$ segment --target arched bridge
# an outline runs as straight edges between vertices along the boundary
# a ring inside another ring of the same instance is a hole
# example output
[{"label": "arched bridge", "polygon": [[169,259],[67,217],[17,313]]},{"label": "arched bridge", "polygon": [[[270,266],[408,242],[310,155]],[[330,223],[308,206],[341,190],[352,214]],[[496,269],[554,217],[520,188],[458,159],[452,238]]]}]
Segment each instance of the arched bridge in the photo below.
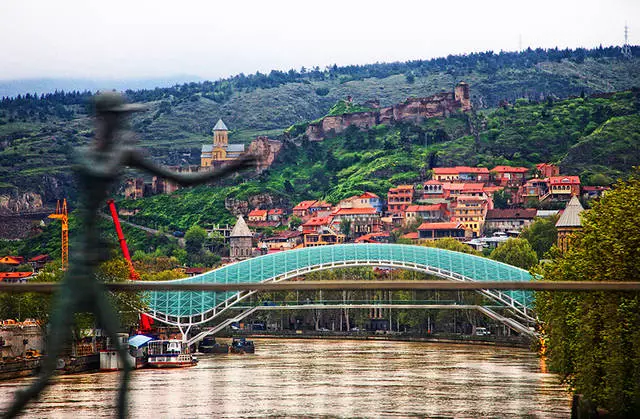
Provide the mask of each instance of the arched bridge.
[{"label": "arched bridge", "polygon": [[[330,269],[363,266],[389,267],[413,270],[456,281],[528,281],[532,279],[528,271],[506,264],[473,255],[435,248],[409,245],[383,244],[344,244],[306,248],[270,254],[227,265],[200,275],[171,282],[186,283],[250,283],[285,280],[312,272]],[[149,316],[168,324],[182,327],[206,323],[254,292],[156,291],[148,293]],[[531,311],[532,293],[525,291],[507,291],[483,290],[482,293],[500,304],[510,307],[518,315],[528,321],[534,321]]]}]

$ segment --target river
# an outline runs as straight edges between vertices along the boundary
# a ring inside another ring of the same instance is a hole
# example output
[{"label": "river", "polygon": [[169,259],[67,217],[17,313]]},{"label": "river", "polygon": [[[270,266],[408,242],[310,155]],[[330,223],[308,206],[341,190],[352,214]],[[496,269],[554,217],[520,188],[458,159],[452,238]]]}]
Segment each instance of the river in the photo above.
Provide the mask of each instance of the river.
[{"label": "river", "polygon": [[[169,370],[138,370],[133,372],[130,387],[130,417],[176,418],[183,417],[241,418],[286,417],[444,417],[467,418],[490,417],[564,418],[570,416],[570,396],[559,383],[556,375],[541,372],[540,360],[527,349],[457,344],[413,343],[408,342],[260,339],[256,341],[256,355],[201,355],[199,365],[190,368]],[[118,380],[117,372],[60,376],[39,400],[28,405],[25,417],[72,418],[113,417]],[[6,407],[12,393],[33,380],[28,378],[0,383],[0,412]]]}]

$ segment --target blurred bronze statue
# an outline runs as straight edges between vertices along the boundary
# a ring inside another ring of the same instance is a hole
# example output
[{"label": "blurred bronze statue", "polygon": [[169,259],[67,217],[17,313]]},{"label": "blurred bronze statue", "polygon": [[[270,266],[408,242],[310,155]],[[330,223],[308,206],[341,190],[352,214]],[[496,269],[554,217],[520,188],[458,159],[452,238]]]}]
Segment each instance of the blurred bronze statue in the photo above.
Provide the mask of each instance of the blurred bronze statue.
[{"label": "blurred bronze statue", "polygon": [[114,92],[103,92],[95,97],[96,126],[95,139],[92,145],[78,150],[74,167],[79,195],[78,203],[80,212],[78,229],[69,268],[64,277],[51,314],[50,331],[48,338],[48,355],[44,359],[40,375],[30,387],[17,393],[14,402],[3,415],[8,418],[15,417],[32,398],[37,397],[48,384],[56,368],[57,358],[66,342],[70,341],[75,312],[93,312],[97,321],[117,348],[124,367],[117,403],[117,413],[120,418],[126,417],[126,398],[130,367],[127,357],[127,348],[120,345],[117,336],[119,327],[116,314],[107,297],[105,287],[94,277],[99,264],[107,259],[108,253],[97,228],[99,213],[113,189],[118,186],[121,173],[126,166],[142,169],[154,175],[168,179],[182,186],[190,186],[216,180],[240,170],[254,165],[254,157],[248,156],[238,159],[217,170],[195,173],[177,173],[153,162],[144,156],[142,152],[123,141],[129,133],[124,129],[125,116],[132,112],[144,110],[140,105],[126,103],[121,94]]}]

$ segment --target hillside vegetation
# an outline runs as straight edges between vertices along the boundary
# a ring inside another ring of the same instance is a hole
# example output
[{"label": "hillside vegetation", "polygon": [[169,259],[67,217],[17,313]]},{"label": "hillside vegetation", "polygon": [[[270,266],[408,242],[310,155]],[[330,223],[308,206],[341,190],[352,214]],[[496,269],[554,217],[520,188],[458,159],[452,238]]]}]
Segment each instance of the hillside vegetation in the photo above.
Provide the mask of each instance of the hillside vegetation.
[{"label": "hillside vegetation", "polygon": [[[636,163],[640,141],[633,129],[637,126],[640,108],[640,91],[628,91],[599,97],[581,97],[559,101],[547,100],[535,104],[524,100],[485,114],[455,114],[447,118],[428,119],[422,124],[379,125],[365,132],[352,127],[340,135],[322,142],[309,142],[302,134],[286,141],[276,163],[258,178],[233,186],[215,188],[203,187],[179,191],[175,194],[122,202],[121,206],[142,211],[134,218],[142,224],[184,229],[195,223],[205,224],[233,222],[234,216],[224,208],[224,198],[247,200],[261,194],[270,194],[273,201],[283,205],[294,204],[304,199],[325,199],[334,203],[351,195],[369,191],[385,196],[388,188],[398,184],[429,180],[432,168],[450,165],[477,165],[491,168],[497,165],[522,165],[532,168],[538,162],[575,162],[562,169],[564,173],[580,175],[585,185],[595,178],[614,178],[628,174]],[[597,159],[591,158],[591,153],[596,153]]]},{"label": "hillside vegetation", "polygon": [[[292,70],[288,72],[273,71],[268,74],[237,75],[228,79],[185,84],[172,87],[127,92],[131,100],[146,103],[149,111],[133,116],[132,127],[139,137],[139,144],[165,164],[198,164],[200,144],[209,142],[211,130],[218,118],[222,117],[231,129],[230,140],[245,143],[260,135],[276,136],[290,125],[319,118],[326,114],[335,103],[350,95],[357,104],[378,98],[382,107],[400,102],[411,96],[425,96],[451,89],[461,79],[470,84],[472,100],[476,109],[494,108],[504,100],[512,103],[519,98],[539,100],[629,89],[640,84],[640,48],[632,47],[633,59],[623,60],[617,47],[600,48],[588,50],[528,50],[520,52],[482,53],[408,62]],[[69,157],[75,147],[86,143],[92,135],[87,105],[91,92],[57,92],[44,95],[32,94],[0,100],[0,193],[30,191],[41,193],[48,202],[73,194],[69,174]]]}]

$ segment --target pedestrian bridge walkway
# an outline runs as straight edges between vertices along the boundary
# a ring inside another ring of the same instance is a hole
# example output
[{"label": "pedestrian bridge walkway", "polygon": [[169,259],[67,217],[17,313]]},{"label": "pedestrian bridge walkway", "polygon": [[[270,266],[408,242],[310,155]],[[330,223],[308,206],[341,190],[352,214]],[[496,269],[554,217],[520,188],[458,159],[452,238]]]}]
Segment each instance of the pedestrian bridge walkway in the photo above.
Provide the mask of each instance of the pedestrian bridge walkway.
[{"label": "pedestrian bridge walkway", "polygon": [[[200,275],[170,282],[179,283],[204,284],[211,283],[236,284],[286,280],[312,272],[331,269],[364,266],[409,269],[456,281],[530,281],[532,277],[528,271],[489,259],[463,253],[422,246],[387,244],[344,244],[340,245],[313,247],[270,254],[227,265]],[[154,291],[147,294],[150,316],[165,323],[181,327],[200,324],[210,321],[255,292]],[[533,321],[535,316],[531,313],[532,293],[527,291],[497,291],[488,289],[480,292],[499,304],[507,306],[525,319]]]}]

